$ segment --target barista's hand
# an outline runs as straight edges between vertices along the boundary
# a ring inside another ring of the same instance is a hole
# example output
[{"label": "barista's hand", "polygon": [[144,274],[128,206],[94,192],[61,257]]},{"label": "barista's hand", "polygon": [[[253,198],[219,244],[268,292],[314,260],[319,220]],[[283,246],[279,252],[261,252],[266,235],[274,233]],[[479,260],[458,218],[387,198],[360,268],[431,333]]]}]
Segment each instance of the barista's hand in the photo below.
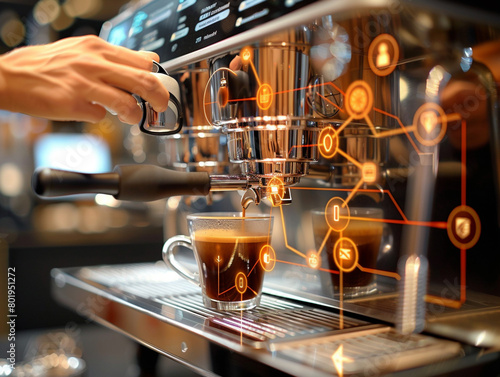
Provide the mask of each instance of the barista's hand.
[{"label": "barista's hand", "polygon": [[17,49],[0,57],[0,109],[57,120],[71,120],[95,122],[100,120],[106,115],[105,107],[119,114],[119,118],[126,123],[135,124],[141,120],[142,111],[130,93],[138,94],[152,105],[154,109],[160,112],[166,110],[168,105],[169,93],[154,75],[150,74],[154,60],[159,61],[158,55],[151,52],[138,52],[110,44],[95,36],[66,38],[51,44],[25,47]]}]

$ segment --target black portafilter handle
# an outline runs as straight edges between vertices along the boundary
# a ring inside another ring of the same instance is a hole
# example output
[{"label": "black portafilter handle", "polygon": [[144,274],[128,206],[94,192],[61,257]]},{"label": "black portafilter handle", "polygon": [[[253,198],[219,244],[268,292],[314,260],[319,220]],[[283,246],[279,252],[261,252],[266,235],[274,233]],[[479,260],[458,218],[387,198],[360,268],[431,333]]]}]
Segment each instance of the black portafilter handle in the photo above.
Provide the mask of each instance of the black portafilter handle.
[{"label": "black portafilter handle", "polygon": [[182,172],[168,169],[153,165],[117,165],[112,172],[95,174],[74,172],[48,168],[40,168],[35,171],[32,178],[32,186],[35,193],[42,197],[54,197],[79,194],[98,193],[113,195],[117,200],[140,201],[152,201],[178,195],[208,195],[211,186],[209,173],[203,172]]}]

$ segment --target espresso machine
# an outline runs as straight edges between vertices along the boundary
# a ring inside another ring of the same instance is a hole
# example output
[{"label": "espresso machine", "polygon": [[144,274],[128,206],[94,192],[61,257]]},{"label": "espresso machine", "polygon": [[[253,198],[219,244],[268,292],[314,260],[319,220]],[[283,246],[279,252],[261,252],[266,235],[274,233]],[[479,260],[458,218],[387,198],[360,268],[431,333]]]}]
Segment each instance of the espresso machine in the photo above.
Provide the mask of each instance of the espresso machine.
[{"label": "espresso machine", "polygon": [[[119,200],[166,200],[165,237],[182,232],[186,213],[223,210],[269,213],[274,217],[272,240],[274,267],[266,272],[261,306],[246,312],[220,312],[202,307],[199,288],[183,280],[162,263],[53,269],[53,295],[58,301],[97,322],[118,331],[204,375],[372,375],[433,376],[493,368],[500,351],[500,272],[493,262],[500,240],[500,136],[497,85],[500,75],[494,62],[500,54],[500,19],[497,14],[451,3],[382,0],[322,1],[254,1],[139,1],[103,25],[101,38],[130,48],[157,51],[162,71],[180,83],[180,91],[170,92],[177,102],[174,121],[144,110],[143,129],[155,136],[167,156],[164,166],[123,165],[106,174],[86,174],[43,169],[34,174],[33,187],[41,197],[83,193],[105,193]],[[318,232],[317,218],[327,219],[327,234],[344,231],[345,208],[351,211],[346,218],[381,225],[380,245],[372,263],[363,259],[362,250],[344,248],[328,253],[328,236]],[[348,273],[355,270],[371,277],[366,289],[348,289]],[[338,263],[338,258],[352,262],[352,269]],[[377,209],[375,217],[362,209]],[[334,276],[345,281],[338,287]]]}]

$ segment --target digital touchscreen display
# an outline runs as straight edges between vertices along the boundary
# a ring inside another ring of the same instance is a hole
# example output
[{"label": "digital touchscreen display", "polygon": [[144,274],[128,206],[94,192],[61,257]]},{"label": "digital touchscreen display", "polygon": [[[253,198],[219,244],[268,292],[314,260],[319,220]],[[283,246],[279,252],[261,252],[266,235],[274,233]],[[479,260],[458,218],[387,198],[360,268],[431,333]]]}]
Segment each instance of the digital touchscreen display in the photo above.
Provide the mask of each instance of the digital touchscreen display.
[{"label": "digital touchscreen display", "polygon": [[159,54],[161,61],[169,60],[203,48],[266,22],[277,18],[312,2],[312,0],[245,0],[241,1],[181,0],[169,1],[161,0],[154,0],[136,11],[130,17],[118,24],[113,26],[108,35],[107,40],[111,43],[127,47],[136,50],[145,50],[154,51]]}]

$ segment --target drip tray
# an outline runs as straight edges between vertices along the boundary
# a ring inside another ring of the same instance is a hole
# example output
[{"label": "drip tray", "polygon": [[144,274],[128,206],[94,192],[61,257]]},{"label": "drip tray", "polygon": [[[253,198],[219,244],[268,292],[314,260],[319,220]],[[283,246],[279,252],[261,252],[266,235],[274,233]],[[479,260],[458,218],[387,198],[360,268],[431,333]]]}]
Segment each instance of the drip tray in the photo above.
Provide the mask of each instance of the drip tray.
[{"label": "drip tray", "polygon": [[259,307],[249,311],[239,312],[220,312],[203,307],[199,288],[181,278],[162,263],[56,269],[52,271],[54,297],[80,314],[130,337],[188,366],[203,375],[240,375],[250,367],[262,373],[301,375],[363,374],[376,367],[378,371],[395,371],[418,367],[458,358],[463,349],[458,343],[418,334],[401,336],[388,326],[351,317],[300,302],[264,294]]}]

